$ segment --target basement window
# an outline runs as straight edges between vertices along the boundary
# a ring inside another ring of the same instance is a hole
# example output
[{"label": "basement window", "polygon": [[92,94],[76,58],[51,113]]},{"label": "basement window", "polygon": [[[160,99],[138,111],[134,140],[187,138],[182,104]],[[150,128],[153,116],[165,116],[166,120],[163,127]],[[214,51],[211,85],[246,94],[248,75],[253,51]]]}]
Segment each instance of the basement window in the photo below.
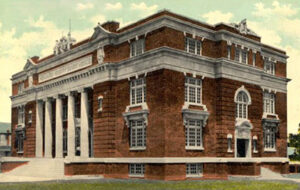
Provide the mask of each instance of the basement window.
[{"label": "basement window", "polygon": [[186,165],[186,177],[202,177],[203,173],[203,164],[197,163],[189,163],[187,164]]},{"label": "basement window", "polygon": [[144,177],[145,169],[145,164],[137,163],[135,164],[129,164],[129,176],[132,177]]}]

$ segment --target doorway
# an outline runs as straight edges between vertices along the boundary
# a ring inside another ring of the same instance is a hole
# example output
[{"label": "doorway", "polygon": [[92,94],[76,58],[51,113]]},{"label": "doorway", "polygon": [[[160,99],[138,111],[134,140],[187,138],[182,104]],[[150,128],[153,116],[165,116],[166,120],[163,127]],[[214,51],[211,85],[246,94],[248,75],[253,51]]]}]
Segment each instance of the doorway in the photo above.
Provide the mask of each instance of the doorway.
[{"label": "doorway", "polygon": [[237,139],[237,157],[247,157],[249,141],[248,139]]}]

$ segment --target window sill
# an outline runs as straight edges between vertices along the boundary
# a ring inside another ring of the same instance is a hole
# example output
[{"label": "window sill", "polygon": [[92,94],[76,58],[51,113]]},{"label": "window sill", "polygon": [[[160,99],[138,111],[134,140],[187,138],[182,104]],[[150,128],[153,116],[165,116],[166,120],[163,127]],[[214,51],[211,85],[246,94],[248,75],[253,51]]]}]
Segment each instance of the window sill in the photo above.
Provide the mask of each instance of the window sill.
[{"label": "window sill", "polygon": [[258,151],[256,150],[254,150],[253,153],[258,153]]},{"label": "window sill", "polygon": [[129,174],[129,177],[140,178],[144,178],[144,174]]},{"label": "window sill", "polygon": [[133,151],[141,151],[146,150],[146,147],[132,147],[128,150]]},{"label": "window sill", "polygon": [[186,148],[185,146],[186,150],[204,150],[204,147],[202,146],[198,147],[194,146],[186,146]]},{"label": "window sill", "polygon": [[23,154],[25,152],[23,151],[18,151],[17,154]]},{"label": "window sill", "polygon": [[189,178],[198,178],[203,177],[203,174],[187,174],[186,177]]},{"label": "window sill", "polygon": [[264,152],[276,152],[276,149],[264,149]]}]

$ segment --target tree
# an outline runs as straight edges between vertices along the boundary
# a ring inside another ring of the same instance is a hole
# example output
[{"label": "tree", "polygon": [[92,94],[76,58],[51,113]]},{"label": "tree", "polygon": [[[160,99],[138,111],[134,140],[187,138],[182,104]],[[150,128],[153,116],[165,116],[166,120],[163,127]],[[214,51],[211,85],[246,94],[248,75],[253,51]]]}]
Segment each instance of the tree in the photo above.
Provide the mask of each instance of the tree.
[{"label": "tree", "polygon": [[289,134],[289,147],[295,147],[296,149],[296,154],[290,157],[291,160],[300,160],[300,133],[296,134]]}]

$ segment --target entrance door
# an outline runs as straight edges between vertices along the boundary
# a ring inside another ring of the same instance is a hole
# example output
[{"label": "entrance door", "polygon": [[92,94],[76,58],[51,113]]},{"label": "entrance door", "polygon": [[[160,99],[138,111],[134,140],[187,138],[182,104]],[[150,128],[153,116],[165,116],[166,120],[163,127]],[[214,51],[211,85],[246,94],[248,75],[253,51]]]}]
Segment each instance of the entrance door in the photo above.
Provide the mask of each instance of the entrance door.
[{"label": "entrance door", "polygon": [[249,140],[247,139],[237,139],[237,157],[247,157],[247,155]]}]

